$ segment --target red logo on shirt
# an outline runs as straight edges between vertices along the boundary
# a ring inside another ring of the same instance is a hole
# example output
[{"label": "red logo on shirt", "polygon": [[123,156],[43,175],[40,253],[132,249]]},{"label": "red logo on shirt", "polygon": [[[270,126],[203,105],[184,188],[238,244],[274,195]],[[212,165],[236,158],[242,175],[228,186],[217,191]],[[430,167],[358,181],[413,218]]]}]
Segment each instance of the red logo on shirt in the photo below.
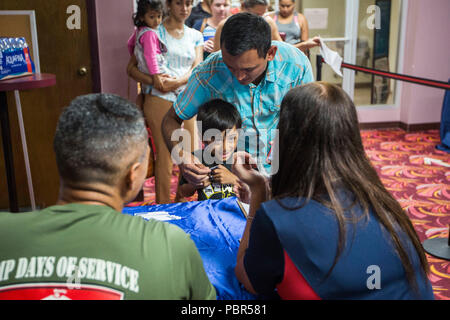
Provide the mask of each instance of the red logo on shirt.
[{"label": "red logo on shirt", "polygon": [[122,292],[101,286],[93,285],[85,285],[81,284],[76,288],[70,288],[66,285],[57,283],[40,283],[38,284],[29,284],[13,285],[1,288],[0,289],[0,300],[122,300],[124,296]]}]

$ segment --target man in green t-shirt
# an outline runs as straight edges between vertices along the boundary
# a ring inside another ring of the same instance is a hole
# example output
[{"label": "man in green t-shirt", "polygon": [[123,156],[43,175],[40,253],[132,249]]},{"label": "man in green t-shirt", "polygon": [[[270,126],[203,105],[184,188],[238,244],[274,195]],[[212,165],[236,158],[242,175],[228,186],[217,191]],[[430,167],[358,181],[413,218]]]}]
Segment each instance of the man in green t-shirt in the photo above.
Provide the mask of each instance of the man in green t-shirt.
[{"label": "man in green t-shirt", "polygon": [[0,299],[216,299],[216,293],[205,272],[198,250],[189,236],[176,226],[153,220],[148,221],[121,213],[124,203],[133,200],[142,187],[147,171],[149,153],[148,138],[142,114],[133,104],[117,96],[108,94],[92,94],[76,98],[63,112],[59,120],[54,141],[54,147],[61,183],[59,199],[56,205],[37,212],[16,214],[0,212]]}]

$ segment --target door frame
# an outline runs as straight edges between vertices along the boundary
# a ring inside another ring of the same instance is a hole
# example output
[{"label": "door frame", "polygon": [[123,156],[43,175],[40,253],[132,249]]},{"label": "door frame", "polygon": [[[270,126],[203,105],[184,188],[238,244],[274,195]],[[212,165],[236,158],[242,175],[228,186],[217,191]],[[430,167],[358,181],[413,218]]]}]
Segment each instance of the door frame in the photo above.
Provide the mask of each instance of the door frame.
[{"label": "door frame", "polygon": [[[358,34],[359,12],[359,1],[350,0],[346,0],[346,18],[345,38],[339,40],[345,41],[344,58],[344,62],[352,64],[356,64],[356,55]],[[397,70],[393,72],[403,73],[404,65],[403,60],[406,42],[406,28],[407,24],[408,0],[402,0],[400,8],[400,29],[398,41],[397,64]],[[380,109],[395,109],[400,107],[403,82],[398,80],[395,84],[395,96],[393,104],[358,105],[357,107],[359,109],[375,108]],[[354,99],[355,77],[355,70],[343,69],[343,88],[353,100]],[[351,16],[351,20],[347,18]]]},{"label": "door frame", "polygon": [[100,68],[99,47],[98,36],[97,21],[97,17],[96,0],[86,0],[87,15],[88,23],[89,32],[88,30],[89,38],[91,59],[91,63],[92,89],[93,93],[99,93],[102,91],[101,84]]}]

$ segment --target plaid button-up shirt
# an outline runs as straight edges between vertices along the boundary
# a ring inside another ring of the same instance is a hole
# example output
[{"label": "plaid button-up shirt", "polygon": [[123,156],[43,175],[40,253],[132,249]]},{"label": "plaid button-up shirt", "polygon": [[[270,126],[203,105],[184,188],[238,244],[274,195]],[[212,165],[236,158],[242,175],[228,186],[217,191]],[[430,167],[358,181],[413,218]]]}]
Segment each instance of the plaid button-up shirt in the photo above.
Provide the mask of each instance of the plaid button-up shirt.
[{"label": "plaid button-up shirt", "polygon": [[196,115],[200,106],[211,99],[219,98],[232,103],[238,110],[242,118],[242,128],[245,134],[240,136],[239,150],[244,149],[258,159],[258,163],[262,164],[266,170],[270,170],[270,164],[267,160],[278,123],[281,103],[286,93],[292,88],[314,81],[311,65],[308,59],[301,51],[290,45],[282,42],[274,41],[271,43],[278,48],[274,60],[269,61],[265,77],[257,86],[253,84],[243,85],[233,76],[223,61],[221,51],[213,53],[202,63],[195,68],[183,93],[181,93],[173,106],[176,113],[181,119],[186,120]]}]

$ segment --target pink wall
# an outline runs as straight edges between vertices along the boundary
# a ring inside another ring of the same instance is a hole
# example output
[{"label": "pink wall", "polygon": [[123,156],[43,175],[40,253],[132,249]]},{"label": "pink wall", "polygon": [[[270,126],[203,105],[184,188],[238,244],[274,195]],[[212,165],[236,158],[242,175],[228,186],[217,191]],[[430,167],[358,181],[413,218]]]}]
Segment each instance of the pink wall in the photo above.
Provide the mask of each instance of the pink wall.
[{"label": "pink wall", "polygon": [[[448,15],[450,11],[450,0],[408,0],[405,49],[403,58],[403,73],[409,75],[437,80],[446,81],[450,78],[450,41],[449,43],[450,21]],[[403,82],[402,87],[400,108],[362,108],[358,111],[360,122],[368,123],[373,122],[381,122],[400,121],[407,124],[428,123],[440,122],[441,112],[444,94],[444,90],[431,88]]]},{"label": "pink wall", "polygon": [[[127,41],[134,29],[131,18],[133,13],[133,0],[95,0],[96,5],[97,28],[99,51],[101,86],[102,92],[113,93],[117,94],[127,99],[128,85],[128,78],[126,72],[126,68],[129,58],[127,47]],[[134,101],[136,89],[136,85],[134,81],[130,81],[130,99]]]},{"label": "pink wall", "polygon": [[[449,14],[450,12],[450,1],[446,0],[435,0],[431,1],[423,0],[409,0],[408,21],[404,62],[404,73],[426,78],[444,81],[448,81],[450,77],[450,44],[449,40],[450,24]],[[443,100],[445,91],[437,89],[409,84],[405,84],[403,88],[402,99],[402,109],[400,121],[410,124],[440,122],[440,118]]]}]

